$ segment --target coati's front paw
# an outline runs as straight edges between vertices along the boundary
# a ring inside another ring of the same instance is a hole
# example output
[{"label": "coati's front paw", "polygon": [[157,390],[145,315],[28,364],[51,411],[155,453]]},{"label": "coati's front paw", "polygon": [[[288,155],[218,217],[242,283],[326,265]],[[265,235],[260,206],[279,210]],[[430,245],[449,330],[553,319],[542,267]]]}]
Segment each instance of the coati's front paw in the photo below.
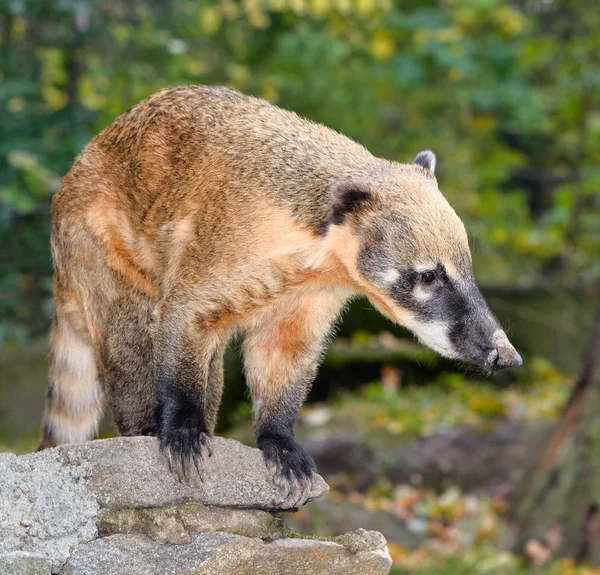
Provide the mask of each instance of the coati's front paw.
[{"label": "coati's front paw", "polygon": [[212,438],[209,434],[195,427],[182,427],[167,430],[160,433],[160,441],[161,449],[168,459],[169,469],[177,474],[179,480],[189,482],[192,465],[202,481],[201,465],[201,461],[206,454],[209,458],[212,454]]},{"label": "coati's front paw", "polygon": [[281,488],[283,502],[278,506],[282,509],[292,509],[300,507],[309,501],[312,485],[313,476],[316,470],[315,463],[300,444],[292,437],[276,435],[269,435],[257,438],[257,445],[262,451],[268,470],[272,473],[272,478],[276,485]]}]

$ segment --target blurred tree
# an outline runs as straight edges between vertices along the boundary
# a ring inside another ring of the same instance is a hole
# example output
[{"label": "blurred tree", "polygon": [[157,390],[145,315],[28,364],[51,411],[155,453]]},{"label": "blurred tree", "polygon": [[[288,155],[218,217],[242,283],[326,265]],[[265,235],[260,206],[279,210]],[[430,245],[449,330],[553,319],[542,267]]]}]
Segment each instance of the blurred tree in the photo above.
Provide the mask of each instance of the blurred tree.
[{"label": "blurred tree", "polygon": [[517,549],[526,551],[532,541],[547,548],[550,554],[556,553],[573,557],[578,563],[589,562],[600,565],[600,549],[598,538],[600,530],[600,467],[596,452],[600,444],[600,430],[597,420],[597,414],[600,407],[600,371],[597,366],[600,359],[600,306],[580,376],[561,419],[536,464],[523,482],[515,497],[513,504],[513,517],[519,527]]}]

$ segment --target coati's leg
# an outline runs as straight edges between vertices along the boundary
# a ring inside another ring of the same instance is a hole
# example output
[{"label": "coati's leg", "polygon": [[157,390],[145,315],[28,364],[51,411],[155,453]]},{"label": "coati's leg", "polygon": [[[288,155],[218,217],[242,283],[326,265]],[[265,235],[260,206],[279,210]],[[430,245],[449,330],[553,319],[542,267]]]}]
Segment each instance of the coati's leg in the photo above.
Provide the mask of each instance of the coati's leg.
[{"label": "coati's leg", "polygon": [[223,364],[225,351],[227,343],[226,341],[220,344],[215,350],[213,354],[209,365],[207,391],[206,396],[206,410],[205,408],[207,426],[211,435],[213,434],[217,421],[219,407],[221,402],[224,382],[224,373]]},{"label": "coati's leg", "polygon": [[229,335],[205,328],[193,312],[169,310],[162,313],[155,341],[155,369],[157,400],[156,420],[161,447],[169,458],[170,467],[182,478],[188,478],[192,463],[200,475],[199,463],[205,451],[211,455],[210,443],[222,390],[222,368],[223,354]]},{"label": "coati's leg", "polygon": [[274,313],[266,324],[248,334],[245,341],[246,378],[252,394],[253,401],[256,444],[262,451],[268,466],[273,470],[276,482],[285,490],[283,508],[293,508],[304,504],[308,499],[312,484],[312,475],[315,470],[314,462],[294,437],[294,428],[301,407],[317,369],[325,338],[345,301],[337,294],[314,295],[291,299],[286,306]]},{"label": "coati's leg", "polygon": [[138,435],[156,435],[157,431],[155,418],[156,402],[153,344],[150,329],[152,311],[150,299],[138,294],[129,294],[125,297],[113,300],[105,324],[102,352],[103,366],[101,377],[101,384],[114,419],[120,433],[125,436]]},{"label": "coati's leg", "polygon": [[78,443],[87,441],[96,434],[102,407],[102,396],[99,386],[95,351],[93,347],[91,338],[84,321],[74,302],[61,303],[57,300],[57,307],[51,330],[51,367],[47,391],[43,433],[43,437],[38,450],[67,443]]}]

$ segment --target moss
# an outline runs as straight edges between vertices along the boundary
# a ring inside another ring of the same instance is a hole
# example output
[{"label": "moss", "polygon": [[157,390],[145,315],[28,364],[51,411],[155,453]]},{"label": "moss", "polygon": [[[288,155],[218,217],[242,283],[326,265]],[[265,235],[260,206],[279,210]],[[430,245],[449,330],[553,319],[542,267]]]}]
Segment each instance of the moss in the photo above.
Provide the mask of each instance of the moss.
[{"label": "moss", "polygon": [[190,541],[190,532],[219,531],[254,538],[258,537],[268,541],[288,537],[293,530],[285,525],[284,520],[281,514],[255,510],[245,510],[204,506],[200,504],[189,504],[164,508],[146,509],[103,510],[98,521],[99,535],[104,536],[120,533],[143,533],[155,540],[166,541],[174,543],[184,543]]},{"label": "moss", "polygon": [[313,540],[327,542],[331,542],[343,544],[341,541],[342,536],[327,536],[313,535],[301,533],[293,529],[292,527],[285,525],[284,528],[284,534],[282,538],[296,539]]},{"label": "moss", "polygon": [[372,542],[369,533],[361,530],[334,537],[316,536],[301,533],[285,524],[284,513],[205,506],[197,503],[165,508],[145,509],[103,510],[99,518],[98,527],[100,536],[128,533],[142,533],[156,541],[178,544],[185,544],[191,542],[191,533],[213,531],[233,534],[251,538],[260,538],[266,543],[281,539],[300,539],[340,544],[351,552],[370,550],[377,546],[377,542]]}]

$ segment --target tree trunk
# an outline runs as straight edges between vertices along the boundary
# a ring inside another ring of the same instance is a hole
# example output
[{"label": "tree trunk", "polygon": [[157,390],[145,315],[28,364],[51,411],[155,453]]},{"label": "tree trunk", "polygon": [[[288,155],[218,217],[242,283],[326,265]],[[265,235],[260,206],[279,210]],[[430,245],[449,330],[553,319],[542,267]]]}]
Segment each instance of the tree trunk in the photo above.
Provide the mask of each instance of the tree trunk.
[{"label": "tree trunk", "polygon": [[600,371],[597,366],[600,355],[600,312],[596,319],[592,337],[585,357],[583,369],[559,424],[533,468],[528,474],[513,499],[512,516],[519,528],[516,545],[518,551],[526,551],[533,541],[549,555],[571,556],[577,562],[585,561],[600,565],[600,441]]}]

